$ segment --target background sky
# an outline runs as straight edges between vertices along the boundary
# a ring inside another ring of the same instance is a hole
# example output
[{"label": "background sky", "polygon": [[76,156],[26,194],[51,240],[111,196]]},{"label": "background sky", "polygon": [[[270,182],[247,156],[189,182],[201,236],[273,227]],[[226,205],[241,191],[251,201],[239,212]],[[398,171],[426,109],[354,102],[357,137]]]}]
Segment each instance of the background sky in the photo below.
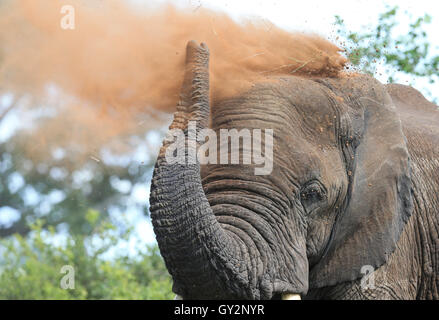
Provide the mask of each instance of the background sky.
[{"label": "background sky", "polygon": [[[286,30],[295,31],[315,32],[326,37],[332,37],[335,31],[334,24],[334,16],[338,15],[343,18],[348,29],[355,31],[361,30],[363,26],[376,21],[379,14],[386,10],[386,4],[392,7],[396,5],[416,17],[427,13],[433,16],[433,20],[428,29],[431,42],[438,44],[439,19],[434,15],[439,12],[439,2],[423,0],[390,0],[386,1],[376,0],[334,0],[330,1],[318,0],[295,1],[287,0],[242,0],[238,1],[234,0],[174,0],[172,1],[158,1],[164,3],[168,2],[181,6],[190,6],[195,10],[200,6],[225,12],[235,19],[254,17],[266,19]],[[403,18],[399,29],[403,32],[408,21]],[[149,2],[144,0],[130,0],[136,3],[141,4]]]}]

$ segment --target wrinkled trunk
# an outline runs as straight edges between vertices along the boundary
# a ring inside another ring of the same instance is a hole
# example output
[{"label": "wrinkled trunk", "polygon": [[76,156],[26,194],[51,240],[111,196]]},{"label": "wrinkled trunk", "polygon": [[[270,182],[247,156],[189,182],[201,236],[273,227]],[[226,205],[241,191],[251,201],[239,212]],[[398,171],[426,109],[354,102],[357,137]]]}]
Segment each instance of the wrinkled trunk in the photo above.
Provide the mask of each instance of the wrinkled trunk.
[{"label": "wrinkled trunk", "polygon": [[[169,164],[164,157],[168,144],[165,140],[156,164],[152,181],[150,203],[151,216],[161,253],[174,280],[174,292],[186,298],[262,298],[259,290],[249,285],[250,281],[247,270],[248,262],[241,259],[244,254],[241,244],[237,244],[238,239],[222,228],[213,213],[202,187],[200,175],[200,166],[197,159],[196,164]],[[187,121],[197,121],[197,130],[207,127],[209,118],[209,78],[208,67],[209,55],[207,47],[203,44],[199,46],[193,41],[188,43],[186,61],[186,72],[179,103],[170,129],[183,129],[187,137]],[[186,150],[186,160],[188,155]]]}]

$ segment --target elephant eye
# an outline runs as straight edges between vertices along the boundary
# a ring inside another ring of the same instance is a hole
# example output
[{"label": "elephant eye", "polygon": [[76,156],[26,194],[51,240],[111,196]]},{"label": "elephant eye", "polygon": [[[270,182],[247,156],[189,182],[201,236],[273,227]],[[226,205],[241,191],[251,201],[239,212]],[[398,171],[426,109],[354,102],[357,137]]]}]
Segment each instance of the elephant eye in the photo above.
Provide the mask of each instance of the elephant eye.
[{"label": "elephant eye", "polygon": [[322,185],[318,181],[314,181],[309,183],[301,190],[300,194],[301,202],[304,208],[308,214],[312,212],[319,207],[326,198],[326,193]]}]

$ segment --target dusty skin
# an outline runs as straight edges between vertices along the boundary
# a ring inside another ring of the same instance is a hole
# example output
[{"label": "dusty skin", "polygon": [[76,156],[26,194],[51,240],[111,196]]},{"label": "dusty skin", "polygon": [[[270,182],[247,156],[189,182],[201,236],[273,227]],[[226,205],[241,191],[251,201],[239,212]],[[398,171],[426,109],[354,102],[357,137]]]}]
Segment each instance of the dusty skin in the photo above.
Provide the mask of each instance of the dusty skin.
[{"label": "dusty skin", "polygon": [[[190,41],[187,46],[187,66],[177,110],[170,128],[185,129],[190,121],[198,121],[197,131],[209,126],[214,129],[272,128],[274,133],[273,172],[268,176],[255,176],[252,164],[219,164],[208,165],[167,163],[165,154],[170,142],[165,140],[156,163],[151,187],[150,212],[159,247],[173,280],[173,291],[184,299],[353,299],[439,299],[439,257],[438,253],[439,197],[439,115],[438,106],[429,102],[414,88],[395,84],[384,85],[366,74],[353,77],[303,77],[295,75],[276,76],[276,81],[262,81],[249,90],[235,97],[218,102],[210,109],[209,90],[209,52],[207,44]],[[373,271],[374,287],[363,286],[364,267]],[[244,153],[250,151],[243,145],[241,149]]]}]

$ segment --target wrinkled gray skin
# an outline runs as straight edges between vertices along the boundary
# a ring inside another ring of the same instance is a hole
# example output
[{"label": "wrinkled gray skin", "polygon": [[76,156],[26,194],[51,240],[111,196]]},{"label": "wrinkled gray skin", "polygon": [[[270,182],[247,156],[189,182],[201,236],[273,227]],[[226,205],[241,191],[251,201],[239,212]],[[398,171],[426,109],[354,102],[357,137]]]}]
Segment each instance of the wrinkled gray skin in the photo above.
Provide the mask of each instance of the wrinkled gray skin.
[{"label": "wrinkled gray skin", "polygon": [[[186,72],[180,99],[171,128],[186,129],[188,120],[197,120],[198,130],[208,126],[217,131],[221,128],[274,129],[274,167],[271,175],[255,176],[253,165],[183,165],[166,163],[164,152],[170,142],[165,142],[155,166],[151,192],[151,216],[160,249],[174,282],[173,291],[186,299],[275,299],[286,293],[299,293],[305,299],[439,299],[439,279],[439,114],[438,107],[429,102],[415,89],[400,85],[384,85],[368,76],[362,76],[334,79],[306,79],[290,75],[257,85],[238,97],[217,103],[210,112],[209,97],[208,48],[191,41],[187,48]],[[365,264],[374,267],[375,288],[361,289],[362,268]]]}]

